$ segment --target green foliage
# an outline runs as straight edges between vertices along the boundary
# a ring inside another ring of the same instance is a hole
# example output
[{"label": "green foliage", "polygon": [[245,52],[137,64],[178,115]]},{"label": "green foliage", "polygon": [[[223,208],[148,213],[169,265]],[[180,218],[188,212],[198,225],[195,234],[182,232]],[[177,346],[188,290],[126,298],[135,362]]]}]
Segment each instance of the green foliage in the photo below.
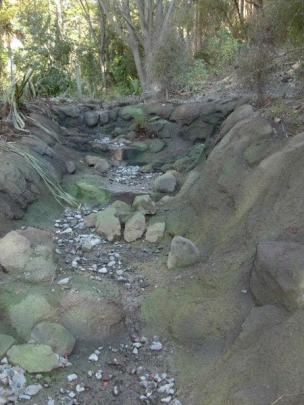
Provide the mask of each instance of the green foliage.
[{"label": "green foliage", "polygon": [[235,61],[236,57],[240,50],[242,46],[241,42],[235,38],[233,36],[227,29],[221,29],[216,35],[209,37],[206,41],[204,49],[199,56],[203,58],[208,65],[209,69],[211,73],[221,73],[227,69],[227,66],[231,66]]}]

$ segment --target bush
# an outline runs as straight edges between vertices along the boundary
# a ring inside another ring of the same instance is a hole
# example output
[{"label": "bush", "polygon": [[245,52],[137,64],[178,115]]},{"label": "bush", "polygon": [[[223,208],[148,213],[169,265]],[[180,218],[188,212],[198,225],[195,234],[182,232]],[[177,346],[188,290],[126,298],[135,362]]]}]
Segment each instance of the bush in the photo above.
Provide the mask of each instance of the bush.
[{"label": "bush", "polygon": [[241,42],[235,38],[233,36],[230,31],[226,29],[222,29],[215,35],[210,37],[206,40],[204,49],[200,55],[205,61],[209,68],[209,72],[215,74],[220,74],[226,71],[227,66],[231,66],[234,62],[242,46]]},{"label": "bush", "polygon": [[189,65],[188,71],[180,75],[177,79],[178,84],[180,89],[188,93],[197,93],[201,91],[204,83],[207,79],[209,74],[210,73],[206,64],[203,60],[199,59],[194,61],[191,65]]},{"label": "bush", "polygon": [[150,66],[146,66],[149,73],[153,79],[152,81],[159,84],[161,89],[165,89],[170,92],[178,90],[180,84],[176,81],[176,77],[180,77],[187,72],[189,64],[191,63],[191,58],[186,45],[177,35],[175,32],[169,32],[165,42],[165,46],[158,48],[154,55]]},{"label": "bush", "polygon": [[263,105],[265,100],[265,90],[270,74],[274,71],[275,67],[273,63],[274,57],[272,49],[266,46],[256,45],[252,45],[241,53],[239,60],[238,75],[240,82],[244,88],[252,90],[256,93],[258,105]]}]

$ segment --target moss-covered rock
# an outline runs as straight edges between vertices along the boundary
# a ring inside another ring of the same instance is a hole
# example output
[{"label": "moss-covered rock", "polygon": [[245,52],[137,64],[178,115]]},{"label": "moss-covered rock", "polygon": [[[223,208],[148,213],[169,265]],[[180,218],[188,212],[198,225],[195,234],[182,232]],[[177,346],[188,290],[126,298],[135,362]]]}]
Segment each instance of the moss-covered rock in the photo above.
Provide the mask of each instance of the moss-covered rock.
[{"label": "moss-covered rock", "polygon": [[121,233],[121,226],[120,221],[115,208],[111,207],[109,207],[97,215],[96,224],[96,232],[101,235],[105,236],[109,241],[113,241],[116,238],[120,237]]},{"label": "moss-covered rock", "polygon": [[75,343],[75,339],[73,335],[65,328],[61,325],[57,323],[51,322],[41,322],[36,325],[31,332],[31,338],[35,343],[44,344],[52,347],[53,351],[58,354],[64,356],[71,354],[73,350]]},{"label": "moss-covered rock", "polygon": [[38,373],[49,372],[58,367],[59,367],[59,356],[55,354],[50,346],[45,345],[27,344],[21,345],[16,345],[11,348],[7,353],[9,360],[12,364],[21,366],[22,368],[30,373]]},{"label": "moss-covered rock", "polygon": [[13,337],[8,335],[0,334],[0,358],[2,358],[7,352],[10,348],[10,347],[14,345],[16,341]]}]

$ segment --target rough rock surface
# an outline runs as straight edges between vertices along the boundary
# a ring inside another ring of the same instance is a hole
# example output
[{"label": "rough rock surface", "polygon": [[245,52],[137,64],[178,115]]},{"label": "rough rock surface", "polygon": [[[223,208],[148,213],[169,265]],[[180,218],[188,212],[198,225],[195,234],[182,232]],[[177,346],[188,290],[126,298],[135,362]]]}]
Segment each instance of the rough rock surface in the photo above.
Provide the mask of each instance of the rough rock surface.
[{"label": "rough rock surface", "polygon": [[303,288],[304,272],[304,246],[302,243],[288,242],[276,242],[270,241],[268,242],[262,242],[258,244],[256,257],[251,279],[251,291],[259,304],[281,304],[291,310],[304,307],[304,292]]},{"label": "rough rock surface", "polygon": [[155,243],[162,239],[164,235],[165,231],[165,223],[163,222],[158,222],[148,226],[146,233],[145,238],[148,242]]},{"label": "rough rock surface", "polygon": [[155,203],[149,195],[139,195],[141,196],[136,196],[136,197],[133,202],[133,208],[136,210],[140,211],[145,214],[155,214],[156,212],[156,205]]},{"label": "rough rock surface", "polygon": [[55,354],[50,346],[45,345],[27,344],[21,345],[15,345],[9,350],[7,354],[9,359],[12,364],[21,366],[22,368],[30,373],[36,373],[49,372],[58,367],[59,365],[59,356]]},{"label": "rough rock surface", "polygon": [[111,207],[115,209],[116,211],[116,215],[119,219],[122,224],[125,224],[132,212],[132,209],[130,205],[123,201],[117,200],[111,204]]},{"label": "rough rock surface", "polygon": [[9,311],[9,318],[12,325],[17,331],[18,335],[27,340],[30,336],[31,331],[35,324],[40,321],[52,319],[54,318],[56,313],[53,307],[49,303],[46,298],[41,295],[35,294],[29,294],[23,299],[18,303],[10,306]]},{"label": "rough rock surface", "polygon": [[0,240],[0,263],[5,270],[10,274],[15,276],[32,282],[49,281],[54,278],[56,270],[56,266],[53,259],[53,246],[51,236],[48,232],[33,228],[28,228],[27,230],[21,231],[12,231]]},{"label": "rough rock surface", "polygon": [[109,241],[113,241],[115,238],[120,237],[121,233],[121,225],[116,213],[116,209],[114,208],[108,207],[110,208],[107,208],[97,216],[96,225],[96,230],[98,234],[106,236],[106,237]]},{"label": "rough rock surface", "polygon": [[177,184],[177,180],[175,176],[171,173],[166,173],[156,178],[154,184],[154,190],[158,192],[165,193],[171,193],[175,191]]},{"label": "rough rock surface", "polygon": [[194,264],[198,262],[200,254],[198,249],[192,241],[186,238],[179,236],[175,236],[172,241],[168,258],[167,265],[170,270],[177,267],[186,267]]},{"label": "rough rock surface", "polygon": [[2,358],[10,348],[10,347],[14,345],[16,341],[13,337],[8,335],[0,334],[0,358]]},{"label": "rough rock surface", "polygon": [[125,225],[124,236],[125,241],[130,242],[132,242],[142,237],[145,231],[146,227],[146,223],[144,214],[140,212],[137,212],[127,221]]},{"label": "rough rock surface", "polygon": [[58,354],[63,356],[70,355],[73,350],[75,343],[75,339],[73,335],[65,328],[61,325],[57,323],[51,322],[41,322],[36,325],[33,329],[31,333],[31,339],[37,343],[47,345],[52,347],[53,351]]}]

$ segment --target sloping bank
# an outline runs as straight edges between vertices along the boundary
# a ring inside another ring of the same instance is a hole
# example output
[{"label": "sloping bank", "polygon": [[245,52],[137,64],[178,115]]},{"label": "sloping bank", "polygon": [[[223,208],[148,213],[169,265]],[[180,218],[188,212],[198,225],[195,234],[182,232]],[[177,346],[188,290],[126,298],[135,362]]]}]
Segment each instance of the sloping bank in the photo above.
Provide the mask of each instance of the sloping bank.
[{"label": "sloping bank", "polygon": [[180,378],[189,388],[188,404],[197,405],[239,405],[300,404],[304,403],[303,387],[304,367],[304,309],[303,291],[304,263],[304,159],[304,133],[288,139],[277,134],[270,123],[257,114],[250,106],[242,106],[234,111],[222,125],[217,144],[206,162],[192,172],[178,195],[167,202],[170,212],[164,211],[171,235],[183,235],[193,240],[201,250],[201,263],[188,269],[164,271],[169,281],[145,299],[142,309],[146,323],[173,337],[180,347],[176,365],[180,373]]}]

